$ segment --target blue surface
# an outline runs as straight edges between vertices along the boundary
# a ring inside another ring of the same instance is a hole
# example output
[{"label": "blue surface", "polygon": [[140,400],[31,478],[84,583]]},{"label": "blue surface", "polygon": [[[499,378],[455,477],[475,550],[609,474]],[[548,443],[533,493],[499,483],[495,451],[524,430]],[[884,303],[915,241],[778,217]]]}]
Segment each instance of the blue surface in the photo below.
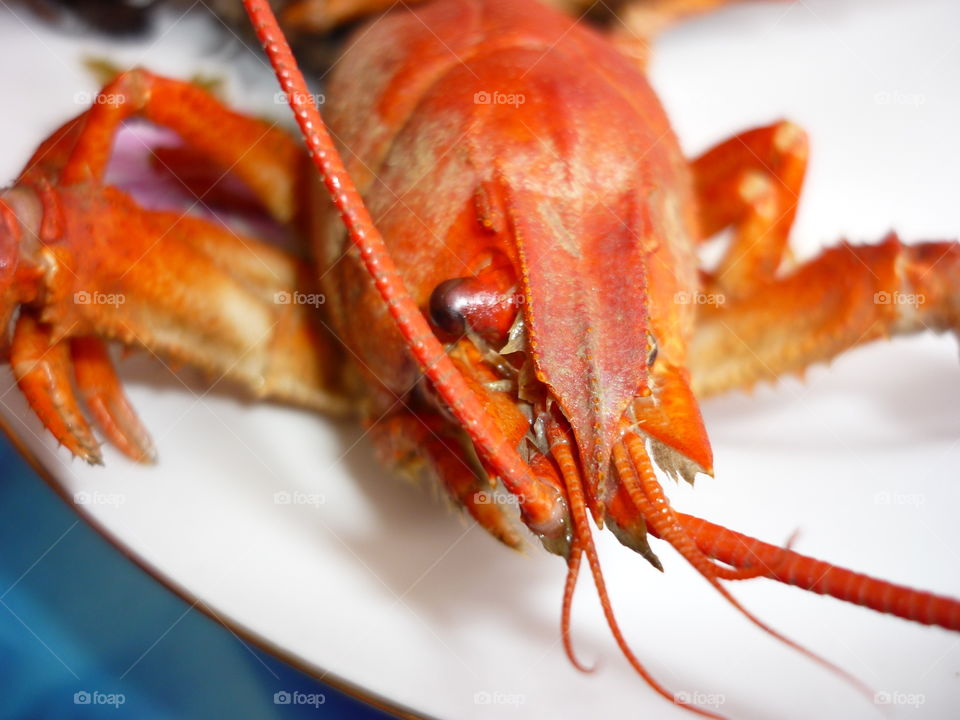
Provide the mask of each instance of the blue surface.
[{"label": "blue surface", "polygon": [[42,481],[0,433],[0,718],[108,718],[133,717],[142,720],[209,718],[385,718],[389,716],[312,679],[292,667],[256,649],[174,595],[133,564],[82,520]]}]

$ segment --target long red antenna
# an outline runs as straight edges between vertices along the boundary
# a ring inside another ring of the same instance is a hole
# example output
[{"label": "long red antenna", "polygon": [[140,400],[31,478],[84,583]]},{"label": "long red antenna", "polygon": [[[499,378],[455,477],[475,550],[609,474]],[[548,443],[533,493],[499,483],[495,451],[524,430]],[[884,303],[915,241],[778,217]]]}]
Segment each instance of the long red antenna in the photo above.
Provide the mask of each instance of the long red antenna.
[{"label": "long red antenna", "polygon": [[387,248],[340,158],[269,4],[264,0],[244,0],[244,6],[293,111],[312,158],[355,246],[397,326],[423,373],[428,377],[470,437],[480,455],[501,479],[505,487],[519,499],[525,522],[535,531],[550,535],[565,532],[567,514],[563,498],[548,485],[539,481],[486,412],[444,350],[406,289]]},{"label": "long red antenna", "polygon": [[676,517],[704,554],[738,568],[764,568],[763,576],[815,593],[827,595],[861,606],[923,624],[936,625],[951,630],[960,631],[960,601],[952,598],[897,585],[843,568],[767,543],[696,517],[676,512]]}]

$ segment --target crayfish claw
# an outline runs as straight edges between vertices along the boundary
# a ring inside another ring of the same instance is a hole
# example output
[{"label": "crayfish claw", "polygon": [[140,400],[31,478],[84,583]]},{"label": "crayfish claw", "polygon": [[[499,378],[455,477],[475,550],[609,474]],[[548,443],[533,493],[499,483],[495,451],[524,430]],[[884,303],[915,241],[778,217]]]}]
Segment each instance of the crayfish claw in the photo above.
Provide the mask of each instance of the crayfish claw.
[{"label": "crayfish claw", "polygon": [[76,384],[90,413],[106,438],[125,455],[136,462],[152,464],[156,459],[155,449],[151,438],[125,395],[104,343],[97,338],[72,338],[70,346]]},{"label": "crayfish claw", "polygon": [[69,375],[70,359],[68,341],[53,341],[51,329],[38,321],[32,312],[23,308],[15,325],[11,349],[11,365],[18,386],[45,427],[76,456],[93,465],[103,464],[98,443],[79,406],[71,384]]},{"label": "crayfish claw", "polygon": [[103,464],[100,446],[84,414],[74,389],[78,390],[90,414],[106,438],[125,455],[138,462],[151,463],[156,459],[152,440],[124,394],[105,345],[98,339],[90,337],[55,340],[52,326],[39,321],[33,310],[22,308],[14,329],[10,352],[11,366],[19,388],[45,427],[74,455],[93,465]]}]

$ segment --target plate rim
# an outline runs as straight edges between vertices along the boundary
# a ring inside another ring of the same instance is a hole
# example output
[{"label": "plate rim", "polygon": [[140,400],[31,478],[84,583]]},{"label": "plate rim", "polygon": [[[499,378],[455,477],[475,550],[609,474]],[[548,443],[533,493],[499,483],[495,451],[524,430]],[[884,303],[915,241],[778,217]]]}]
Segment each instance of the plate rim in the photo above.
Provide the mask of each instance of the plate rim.
[{"label": "plate rim", "polygon": [[65,505],[128,561],[191,608],[196,609],[216,624],[235,634],[243,640],[310,677],[374,708],[405,720],[438,720],[434,716],[426,715],[408,706],[385,697],[320,666],[308,662],[294,653],[285,649],[265,636],[230,617],[228,613],[219,614],[212,611],[203,599],[169,576],[114,535],[94,516],[86,512],[72,500],[72,495],[12,428],[7,418],[0,414],[0,430],[14,448]]}]

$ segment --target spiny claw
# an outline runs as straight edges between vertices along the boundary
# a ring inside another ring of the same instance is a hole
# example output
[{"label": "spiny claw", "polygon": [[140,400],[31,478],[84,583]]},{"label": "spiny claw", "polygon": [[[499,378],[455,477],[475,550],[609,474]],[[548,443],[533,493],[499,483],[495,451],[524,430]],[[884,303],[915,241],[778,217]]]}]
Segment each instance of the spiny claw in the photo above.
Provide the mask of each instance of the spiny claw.
[{"label": "spiny claw", "polygon": [[[324,301],[321,295],[304,293],[306,271],[297,259],[251,238],[243,238],[214,223],[173,213],[143,210],[129,196],[110,186],[45,187],[40,193],[23,184],[1,196],[15,217],[17,234],[0,237],[0,245],[17,247],[13,275],[0,302],[2,308],[22,308],[11,356],[20,386],[49,430],[74,453],[90,462],[100,462],[100,454],[71,387],[70,367],[74,368],[77,388],[107,439],[135,461],[150,462],[155,454],[149,437],[123,393],[101,338],[147,348],[153,353],[206,370],[216,379],[235,380],[259,397],[274,398],[322,410],[343,411],[347,403],[327,390],[337,369],[335,351],[310,317]],[[56,234],[45,232],[45,224],[56,228]]]},{"label": "spiny claw", "polygon": [[69,375],[70,359],[67,341],[54,341],[49,326],[39,323],[31,311],[22,309],[16,324],[11,349],[11,364],[18,386],[44,425],[57,439],[75,455],[92,464],[103,464],[98,444],[80,408],[72,388]]},{"label": "spiny claw", "polygon": [[145,209],[123,190],[104,181],[116,137],[126,118],[136,115],[173,130],[187,145],[172,173],[199,162],[198,178],[231,177],[251,192],[219,196],[207,183],[191,206],[224,198],[234,209],[240,196],[285,224],[295,215],[301,150],[284,132],[265,123],[233,113],[200,88],[138,69],[116,76],[92,108],[54,133],[42,144],[14,186],[0,191],[0,355],[11,318],[20,311],[10,355],[19,386],[47,428],[72,452],[90,462],[101,462],[98,444],[82,412],[72,381],[106,438],[128,456],[143,463],[154,459],[153,445],[122,391],[103,341],[145,348],[170,362],[197,366],[216,380],[231,379],[257,396],[345,414],[352,406],[341,394],[339,350],[315,320],[326,298],[313,290],[304,262],[221,223],[178,212]]},{"label": "spiny claw", "polygon": [[104,344],[96,338],[76,338],[70,341],[70,347],[76,382],[87,408],[108,440],[123,453],[137,462],[152,463],[156,458],[153,442],[126,397]]}]

